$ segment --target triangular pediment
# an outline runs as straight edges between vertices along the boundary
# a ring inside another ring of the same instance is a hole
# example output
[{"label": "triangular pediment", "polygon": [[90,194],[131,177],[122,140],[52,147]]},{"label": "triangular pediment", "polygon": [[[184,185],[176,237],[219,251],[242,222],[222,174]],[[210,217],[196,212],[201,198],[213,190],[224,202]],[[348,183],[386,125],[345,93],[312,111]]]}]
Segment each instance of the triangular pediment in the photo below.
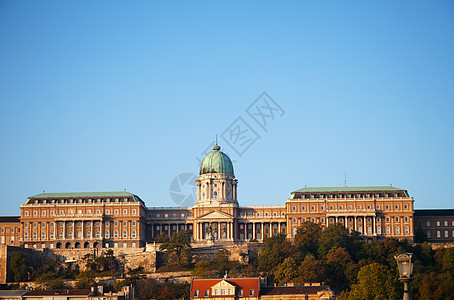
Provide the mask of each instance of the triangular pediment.
[{"label": "triangular pediment", "polygon": [[227,213],[223,212],[216,211],[212,211],[198,218],[199,219],[232,219],[233,217],[233,216]]},{"label": "triangular pediment", "polygon": [[225,280],[223,280],[219,282],[213,286],[211,287],[214,288],[221,288],[221,287],[223,288],[228,287],[226,288],[230,287],[234,288],[235,287],[234,285],[230,283]]}]

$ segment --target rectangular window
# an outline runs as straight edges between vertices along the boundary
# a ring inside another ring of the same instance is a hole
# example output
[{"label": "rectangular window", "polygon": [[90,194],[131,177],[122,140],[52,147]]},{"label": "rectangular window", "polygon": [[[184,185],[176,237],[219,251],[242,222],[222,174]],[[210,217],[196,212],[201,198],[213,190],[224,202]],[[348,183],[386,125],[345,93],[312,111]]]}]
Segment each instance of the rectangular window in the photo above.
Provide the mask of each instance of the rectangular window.
[{"label": "rectangular window", "polygon": [[427,227],[430,227],[430,221],[427,221],[426,224]]}]

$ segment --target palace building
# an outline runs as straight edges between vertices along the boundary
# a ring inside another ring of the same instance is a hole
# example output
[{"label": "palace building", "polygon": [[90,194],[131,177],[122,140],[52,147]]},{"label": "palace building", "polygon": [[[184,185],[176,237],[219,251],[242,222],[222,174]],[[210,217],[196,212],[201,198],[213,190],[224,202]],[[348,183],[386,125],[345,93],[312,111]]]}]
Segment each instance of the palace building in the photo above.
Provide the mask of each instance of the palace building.
[{"label": "palace building", "polygon": [[[266,237],[281,233],[290,238],[294,237],[298,228],[305,222],[313,222],[325,227],[337,223],[343,224],[349,232],[356,232],[364,238],[379,239],[391,237],[413,241],[415,220],[414,201],[407,190],[389,186],[353,187],[307,187],[291,192],[284,205],[239,206],[237,188],[238,184],[230,158],[216,144],[212,151],[202,161],[196,186],[197,202],[191,207],[147,207],[140,197],[128,192],[56,193],[44,193],[29,197],[25,204],[21,205],[21,218],[9,217],[0,221],[2,242],[9,245],[22,245],[35,248],[130,248],[143,247],[161,234],[170,235],[185,230],[191,232],[193,243],[235,243],[251,241],[262,241]],[[420,221],[418,228],[423,227]],[[454,228],[448,233],[454,233]]]}]

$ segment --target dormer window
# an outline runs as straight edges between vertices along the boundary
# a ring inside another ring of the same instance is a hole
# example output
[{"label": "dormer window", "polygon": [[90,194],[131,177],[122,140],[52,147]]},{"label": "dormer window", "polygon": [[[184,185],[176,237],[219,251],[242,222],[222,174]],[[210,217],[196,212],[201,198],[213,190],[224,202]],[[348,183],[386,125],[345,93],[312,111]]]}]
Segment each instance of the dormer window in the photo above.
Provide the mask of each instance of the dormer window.
[{"label": "dormer window", "polygon": [[250,289],[249,292],[249,296],[254,296],[255,292],[255,290],[254,289]]},{"label": "dormer window", "polygon": [[199,295],[199,290],[195,290],[194,293],[194,297],[198,297]]}]

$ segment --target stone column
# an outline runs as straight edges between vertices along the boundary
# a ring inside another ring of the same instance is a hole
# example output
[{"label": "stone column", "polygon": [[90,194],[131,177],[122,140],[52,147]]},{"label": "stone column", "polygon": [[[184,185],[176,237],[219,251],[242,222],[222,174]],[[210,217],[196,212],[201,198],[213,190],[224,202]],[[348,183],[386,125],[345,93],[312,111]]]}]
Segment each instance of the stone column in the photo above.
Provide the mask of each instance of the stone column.
[{"label": "stone column", "polygon": [[354,216],[354,230],[357,231],[357,218],[358,217]]},{"label": "stone column", "polygon": [[371,217],[373,218],[373,235],[376,235],[376,216]]},{"label": "stone column", "polygon": [[[99,237],[102,241],[103,237],[103,229],[104,223],[101,219],[101,221],[99,221],[100,226],[99,227],[100,233],[100,237]],[[100,248],[102,248],[102,244],[101,243]]]}]

